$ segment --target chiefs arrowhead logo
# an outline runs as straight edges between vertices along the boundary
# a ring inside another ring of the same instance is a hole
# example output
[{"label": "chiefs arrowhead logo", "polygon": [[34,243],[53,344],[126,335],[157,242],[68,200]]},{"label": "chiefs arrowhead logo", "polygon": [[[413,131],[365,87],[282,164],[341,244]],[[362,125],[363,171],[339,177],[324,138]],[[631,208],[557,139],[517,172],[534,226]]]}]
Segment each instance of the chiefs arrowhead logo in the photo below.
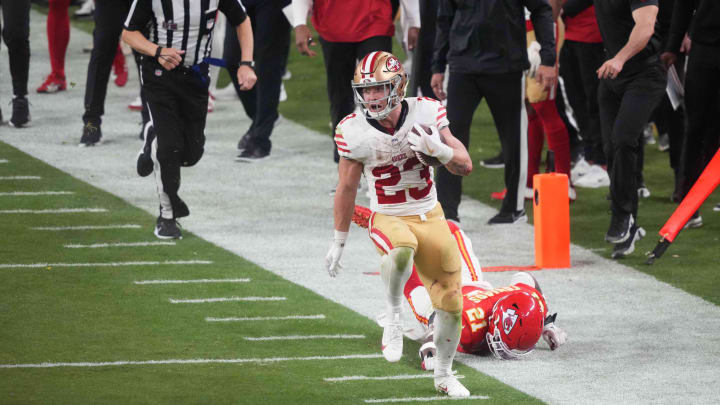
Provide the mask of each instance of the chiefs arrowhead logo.
[{"label": "chiefs arrowhead logo", "polygon": [[506,335],[510,333],[514,326],[517,320],[518,316],[514,309],[507,309],[503,312],[502,321],[503,329]]},{"label": "chiefs arrowhead logo", "polygon": [[386,60],[386,69],[391,72],[397,72],[401,69],[401,65],[398,59],[392,56]]}]

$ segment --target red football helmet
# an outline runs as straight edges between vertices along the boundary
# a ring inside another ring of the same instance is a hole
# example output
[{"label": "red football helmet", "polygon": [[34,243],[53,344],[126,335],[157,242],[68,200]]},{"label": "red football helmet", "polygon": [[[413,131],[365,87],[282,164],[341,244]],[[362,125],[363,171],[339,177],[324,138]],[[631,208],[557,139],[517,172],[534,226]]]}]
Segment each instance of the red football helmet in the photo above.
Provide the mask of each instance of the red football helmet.
[{"label": "red football helmet", "polygon": [[486,338],[491,352],[500,359],[514,359],[531,352],[542,335],[545,317],[545,308],[527,292],[517,292],[501,299],[495,303],[489,322]]}]

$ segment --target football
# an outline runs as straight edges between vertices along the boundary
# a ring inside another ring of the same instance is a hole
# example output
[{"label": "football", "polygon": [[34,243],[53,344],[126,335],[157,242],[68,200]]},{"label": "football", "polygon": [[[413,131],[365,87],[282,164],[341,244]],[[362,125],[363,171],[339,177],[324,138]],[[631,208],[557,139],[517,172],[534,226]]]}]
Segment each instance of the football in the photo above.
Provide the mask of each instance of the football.
[{"label": "football", "polygon": [[[415,154],[418,159],[423,165],[427,166],[438,167],[442,166],[442,163],[435,157],[429,156],[423,153],[415,151]],[[430,127],[422,124],[418,124],[428,134],[432,133]],[[411,127],[411,131],[419,135],[423,135],[418,133],[417,132],[415,126]],[[440,136],[441,140],[445,145],[446,143],[441,133]]]}]

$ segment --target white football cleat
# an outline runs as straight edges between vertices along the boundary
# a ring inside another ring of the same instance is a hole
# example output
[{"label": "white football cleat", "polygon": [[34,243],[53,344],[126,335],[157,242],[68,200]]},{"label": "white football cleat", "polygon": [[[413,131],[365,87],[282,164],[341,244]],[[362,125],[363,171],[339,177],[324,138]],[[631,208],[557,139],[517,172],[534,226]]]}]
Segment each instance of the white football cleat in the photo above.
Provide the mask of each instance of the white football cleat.
[{"label": "white football cleat", "polygon": [[396,362],[400,360],[403,350],[403,327],[400,315],[401,314],[397,313],[388,317],[384,329],[382,339],[382,346],[381,346],[383,355],[388,362]]},{"label": "white football cleat", "polygon": [[470,393],[458,380],[454,375],[451,374],[446,376],[440,377],[434,377],[434,383],[435,387],[438,392],[446,394],[450,397],[457,398],[462,398],[469,397]]}]

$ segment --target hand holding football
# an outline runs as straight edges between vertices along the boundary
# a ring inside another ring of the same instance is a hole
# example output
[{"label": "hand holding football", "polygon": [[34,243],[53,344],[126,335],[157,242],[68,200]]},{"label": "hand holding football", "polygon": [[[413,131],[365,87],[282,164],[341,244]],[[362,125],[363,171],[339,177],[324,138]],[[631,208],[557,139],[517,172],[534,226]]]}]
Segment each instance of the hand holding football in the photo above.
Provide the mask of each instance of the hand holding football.
[{"label": "hand holding football", "polygon": [[[438,167],[443,165],[437,157],[431,156],[427,154],[420,151],[414,150],[416,156],[421,163],[426,166]],[[433,131],[431,127],[421,124],[417,123],[410,130],[411,134],[421,138],[423,134],[419,131],[424,131],[426,135],[431,135]],[[442,143],[445,144],[445,141],[442,134],[438,134]],[[413,143],[411,140],[411,144]]]}]

